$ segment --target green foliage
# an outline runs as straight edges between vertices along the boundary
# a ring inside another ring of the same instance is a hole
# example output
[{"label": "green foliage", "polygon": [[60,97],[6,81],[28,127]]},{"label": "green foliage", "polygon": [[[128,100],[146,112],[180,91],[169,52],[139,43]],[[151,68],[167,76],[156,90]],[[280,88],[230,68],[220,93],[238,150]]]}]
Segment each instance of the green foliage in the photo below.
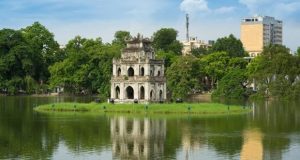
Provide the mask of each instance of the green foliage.
[{"label": "green foliage", "polygon": [[115,33],[114,38],[115,38],[112,42],[112,44],[117,44],[123,46],[127,45],[126,44],[126,39],[130,38],[131,37],[130,32],[126,31],[118,31],[116,32]]},{"label": "green foliage", "polygon": [[247,77],[245,73],[245,69],[231,69],[231,70],[226,73],[226,74],[219,82],[218,88],[213,92],[213,96],[218,97],[233,98],[238,99],[247,97],[246,92],[246,87]]},{"label": "green foliage", "polygon": [[270,45],[265,47],[263,52],[262,52],[261,56],[256,57],[255,59],[251,61],[247,68],[247,72],[250,80],[255,81],[258,90],[258,94],[264,97],[271,97],[269,96],[283,98],[289,97],[290,93],[290,87],[297,81],[297,77],[300,73],[300,62],[298,57],[294,56],[289,53],[289,49],[283,46],[279,45]]},{"label": "green foliage", "polygon": [[156,57],[157,59],[161,59],[164,60],[165,64],[165,69],[166,69],[171,66],[172,62],[173,64],[179,56],[175,54],[171,51],[169,52],[165,52],[161,50],[157,52],[156,53]]},{"label": "green foliage", "polygon": [[177,32],[175,29],[171,28],[162,28],[153,34],[153,45],[156,51],[162,50],[165,52],[170,52],[170,51],[177,55],[181,55],[181,51],[183,46],[182,45],[177,39],[176,41],[177,36]]},{"label": "green foliage", "polygon": [[28,93],[37,93],[40,87],[35,85],[42,85],[48,81],[50,75],[47,67],[56,62],[59,51],[59,47],[58,43],[54,39],[54,35],[47,30],[44,26],[37,22],[34,23],[34,24],[25,28],[26,29],[16,30],[6,29],[0,30],[0,75],[1,73],[0,91],[6,91],[12,94],[16,94],[19,92],[23,93],[25,91]]},{"label": "green foliage", "polygon": [[167,73],[167,85],[168,89],[172,92],[172,97],[176,99],[177,98],[186,98],[188,95],[193,93],[194,92],[199,91],[203,88],[199,82],[201,75],[203,75],[202,71],[200,69],[200,65],[199,61],[196,57],[192,56],[183,56],[185,57],[180,57],[177,59],[175,61],[167,70],[166,75]]},{"label": "green foliage", "polygon": [[205,73],[211,80],[211,87],[214,88],[218,80],[219,80],[224,76],[226,72],[226,68],[228,63],[230,59],[229,55],[225,52],[215,52],[204,57],[200,60],[203,67]]},{"label": "green foliage", "polygon": [[111,77],[112,71],[112,59],[120,54],[120,45],[103,44],[100,38],[95,39],[86,39],[78,36],[71,40],[70,40],[66,47],[66,53],[67,57],[63,61],[55,63],[54,65],[49,68],[51,75],[50,83],[52,87],[59,86],[63,86],[66,92],[77,94],[100,93],[101,96],[105,97],[109,97],[110,84],[109,82]]},{"label": "green foliage", "polygon": [[36,75],[34,75],[34,78],[39,81],[41,80],[46,81],[48,80],[50,75],[48,69],[48,67],[58,60],[59,53],[59,44],[54,40],[54,36],[53,34],[49,32],[49,30],[38,22],[36,22],[31,25],[23,29],[21,29],[22,34],[24,38],[29,45],[29,46],[34,53],[36,67],[35,70]]},{"label": "green foliage", "polygon": [[292,99],[296,99],[296,100],[300,98],[300,81],[299,80],[297,81],[290,86],[290,92],[289,90],[290,95],[289,98]]},{"label": "green foliage", "polygon": [[[100,38],[94,39],[88,39],[78,36],[68,42],[65,48],[60,48],[53,35],[48,29],[36,21],[32,25],[20,30],[4,29],[0,30],[0,92],[11,94],[26,93],[30,94],[39,93],[46,93],[49,88],[60,86],[64,88],[66,92],[77,94],[87,94],[100,93],[101,97],[108,97],[110,93],[110,82],[112,71],[112,59],[115,57],[120,57],[121,49],[125,47],[126,43],[125,39],[130,37],[129,31],[117,31],[111,44],[104,44]],[[213,94],[223,97],[237,98],[249,95],[245,89],[246,78],[250,82],[255,82],[257,93],[264,97],[298,97],[300,68],[300,47],[297,51],[297,56],[291,55],[289,49],[280,45],[270,45],[265,47],[263,53],[259,56],[255,58],[249,63],[241,57],[246,55],[241,42],[232,35],[218,39],[211,49],[201,48],[192,49],[192,56],[181,57],[182,44],[177,40],[177,31],[171,28],[162,28],[153,34],[153,44],[156,51],[157,58],[165,60],[165,66],[168,84],[168,89],[171,91],[173,98],[186,98],[187,95],[201,91],[207,91],[211,89],[216,89]]]},{"label": "green foliage", "polygon": [[212,51],[215,52],[219,52],[223,51],[228,53],[230,57],[242,57],[246,56],[243,46],[242,42],[236,38],[231,34],[227,37],[225,37],[217,39],[216,43],[212,46]]},{"label": "green foliage", "polygon": [[191,52],[192,56],[193,54],[194,56],[199,58],[209,54],[210,52],[210,50],[206,48],[202,47],[198,47],[200,48],[192,48]]},{"label": "green foliage", "polygon": [[269,91],[272,97],[281,98],[285,98],[289,96],[290,94],[290,87],[292,86],[287,76],[281,75],[277,75],[272,78],[275,80],[272,80],[269,87]]}]

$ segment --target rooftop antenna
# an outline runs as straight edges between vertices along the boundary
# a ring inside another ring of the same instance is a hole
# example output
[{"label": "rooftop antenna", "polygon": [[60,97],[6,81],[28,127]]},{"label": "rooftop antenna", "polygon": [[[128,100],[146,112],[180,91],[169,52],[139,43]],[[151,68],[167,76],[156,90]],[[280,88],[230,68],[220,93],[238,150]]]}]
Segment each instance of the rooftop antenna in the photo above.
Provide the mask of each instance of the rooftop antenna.
[{"label": "rooftop antenna", "polygon": [[190,38],[189,37],[189,14],[186,14],[186,39],[188,43],[189,41]]}]

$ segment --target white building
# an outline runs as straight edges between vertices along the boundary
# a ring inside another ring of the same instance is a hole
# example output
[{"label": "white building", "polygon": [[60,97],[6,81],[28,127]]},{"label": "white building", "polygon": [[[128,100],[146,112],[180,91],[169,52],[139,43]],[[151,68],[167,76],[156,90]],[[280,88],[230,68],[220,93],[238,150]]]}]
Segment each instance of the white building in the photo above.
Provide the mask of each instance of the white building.
[{"label": "white building", "polygon": [[191,54],[192,49],[200,48],[204,48],[208,49],[208,48],[212,47],[213,41],[210,41],[210,43],[207,43],[203,40],[198,40],[197,37],[193,37],[195,38],[190,38],[189,41],[185,41],[181,42],[183,45],[182,53],[183,55],[187,55]]},{"label": "white building", "polygon": [[146,38],[145,39],[139,35],[137,37],[131,38],[129,41],[128,39],[126,48],[122,50],[121,59],[113,59],[113,75],[111,79],[111,98],[117,103],[128,103],[136,101],[140,103],[164,101],[166,100],[166,81],[164,73],[164,60],[155,60],[155,53],[153,48],[152,48],[150,39]]}]

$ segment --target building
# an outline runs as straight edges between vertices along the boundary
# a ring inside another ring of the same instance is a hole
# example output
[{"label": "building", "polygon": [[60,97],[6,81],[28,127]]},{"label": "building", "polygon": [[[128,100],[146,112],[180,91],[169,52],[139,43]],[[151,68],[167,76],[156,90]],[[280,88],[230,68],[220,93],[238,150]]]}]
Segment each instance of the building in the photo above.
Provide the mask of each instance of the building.
[{"label": "building", "polygon": [[117,59],[113,59],[113,74],[111,80],[111,99],[114,99],[114,102],[119,103],[130,103],[138,101],[140,103],[157,102],[166,101],[166,79],[164,73],[164,60],[155,60],[155,53],[153,48],[152,48],[150,39],[139,36],[127,40],[127,44],[126,48],[122,50],[121,58]]},{"label": "building", "polygon": [[163,156],[164,152],[164,145],[166,137],[166,120],[151,119],[147,118],[140,119],[134,118],[132,119],[124,117],[112,117],[110,123],[111,131],[112,145],[113,159],[141,159],[145,160],[150,159],[157,159],[156,155]]},{"label": "building", "polygon": [[189,16],[190,15],[186,14],[186,40],[181,42],[183,46],[182,50],[182,54],[185,55],[183,56],[191,54],[192,49],[201,48],[207,48],[211,47],[214,43],[214,41],[209,41],[209,43],[208,44],[201,40],[198,40],[197,37],[190,37],[189,34],[189,27],[190,23],[189,20]]},{"label": "building", "polygon": [[272,17],[266,16],[253,16],[255,17],[248,18],[244,18],[241,23],[241,40],[245,49],[249,54],[251,57],[255,57],[263,51],[264,46],[271,44],[278,44],[282,45],[282,21],[276,19]]},{"label": "building", "polygon": [[190,39],[182,42],[183,46],[182,53],[183,55],[187,55],[191,54],[192,49],[201,48],[206,48],[206,49],[210,47],[212,47],[212,46],[214,42],[215,41],[209,41],[209,43],[206,43],[202,40],[198,40],[196,36],[195,38],[188,38]]}]

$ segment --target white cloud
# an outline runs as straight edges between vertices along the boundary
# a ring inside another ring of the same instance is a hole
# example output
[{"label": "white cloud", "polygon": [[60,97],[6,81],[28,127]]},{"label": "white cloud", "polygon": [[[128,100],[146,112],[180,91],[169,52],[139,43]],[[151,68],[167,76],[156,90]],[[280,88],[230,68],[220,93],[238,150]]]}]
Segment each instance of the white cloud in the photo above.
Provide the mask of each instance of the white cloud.
[{"label": "white cloud", "polygon": [[219,8],[218,8],[213,11],[217,14],[223,14],[232,12],[237,8],[230,6],[231,7],[224,6]]},{"label": "white cloud", "polygon": [[252,14],[270,14],[270,13],[274,16],[280,17],[284,17],[290,14],[300,10],[300,4],[299,0],[275,0],[277,1],[271,0],[239,0],[239,4],[240,3],[244,5],[249,9],[251,15]]},{"label": "white cloud", "polygon": [[208,8],[207,1],[205,0],[183,0],[181,4],[180,5],[180,9],[185,12],[189,13],[193,13],[199,11],[203,11],[207,12],[211,10]]},{"label": "white cloud", "polygon": [[219,8],[213,9],[208,7],[208,1],[206,0],[183,0],[180,5],[180,9],[185,12],[187,13],[194,14],[192,13],[213,14],[224,14],[228,13],[233,12],[236,8],[232,6],[223,6]]}]

